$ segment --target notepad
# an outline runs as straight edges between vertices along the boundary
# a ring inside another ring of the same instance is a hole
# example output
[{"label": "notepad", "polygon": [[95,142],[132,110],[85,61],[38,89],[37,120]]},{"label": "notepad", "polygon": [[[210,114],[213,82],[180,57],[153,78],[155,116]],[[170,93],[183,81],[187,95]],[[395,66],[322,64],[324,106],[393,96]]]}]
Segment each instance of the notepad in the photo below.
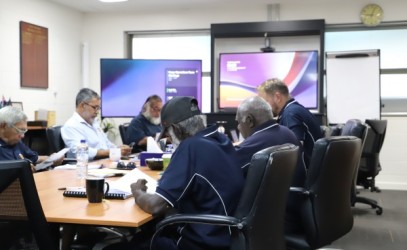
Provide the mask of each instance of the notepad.
[{"label": "notepad", "polygon": [[[66,197],[73,197],[86,198],[86,189],[82,187],[71,187],[64,191],[63,195]],[[115,190],[111,192],[110,191],[106,194],[104,198],[107,199],[121,199],[123,200],[133,196],[131,195],[133,194]]]}]

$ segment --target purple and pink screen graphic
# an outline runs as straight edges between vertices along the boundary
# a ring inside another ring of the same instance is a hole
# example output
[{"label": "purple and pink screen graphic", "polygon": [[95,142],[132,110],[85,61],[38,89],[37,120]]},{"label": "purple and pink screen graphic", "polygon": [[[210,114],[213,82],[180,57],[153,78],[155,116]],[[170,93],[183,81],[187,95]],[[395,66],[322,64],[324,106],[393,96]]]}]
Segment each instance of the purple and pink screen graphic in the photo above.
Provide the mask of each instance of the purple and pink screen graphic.
[{"label": "purple and pink screen graphic", "polygon": [[288,86],[291,96],[307,108],[312,109],[318,108],[318,51],[298,51],[294,52],[256,53],[230,53],[220,54],[220,69],[219,76],[220,80],[219,89],[219,109],[232,108],[237,108],[241,101],[249,97],[257,94],[257,87],[267,79],[278,78],[284,81]]},{"label": "purple and pink screen graphic", "polygon": [[102,117],[133,117],[139,113],[148,96],[156,94],[162,98],[164,103],[175,96],[191,96],[196,98],[201,107],[202,77],[202,60],[169,60],[147,59],[101,59],[101,96],[102,108],[101,113]]}]

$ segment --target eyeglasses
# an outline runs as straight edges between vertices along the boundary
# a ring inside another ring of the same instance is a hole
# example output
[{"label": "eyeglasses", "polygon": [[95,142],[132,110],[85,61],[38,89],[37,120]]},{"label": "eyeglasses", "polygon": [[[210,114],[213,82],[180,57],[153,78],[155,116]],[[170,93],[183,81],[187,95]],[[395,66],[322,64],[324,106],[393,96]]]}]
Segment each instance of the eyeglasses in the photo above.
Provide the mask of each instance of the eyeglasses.
[{"label": "eyeglasses", "polygon": [[97,111],[101,110],[101,106],[97,106],[91,105],[88,103],[85,102],[83,103],[91,107],[96,111]]},{"label": "eyeglasses", "polygon": [[29,130],[27,129],[23,129],[19,128],[14,125],[11,126],[16,130],[18,134],[23,135]]}]

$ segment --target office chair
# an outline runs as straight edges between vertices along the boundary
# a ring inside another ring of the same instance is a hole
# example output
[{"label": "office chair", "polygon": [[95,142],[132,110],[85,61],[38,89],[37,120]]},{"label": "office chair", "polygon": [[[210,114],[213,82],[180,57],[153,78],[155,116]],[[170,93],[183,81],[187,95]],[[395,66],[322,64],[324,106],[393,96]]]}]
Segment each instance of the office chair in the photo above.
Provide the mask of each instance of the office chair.
[{"label": "office chair", "polygon": [[128,145],[129,145],[129,142],[127,140],[126,132],[129,125],[129,123],[124,123],[119,125],[119,130],[120,134],[123,144]]},{"label": "office chair", "polygon": [[303,197],[302,203],[300,204],[301,222],[302,229],[295,232],[286,232],[286,241],[288,249],[302,250],[307,249],[316,249],[327,245],[338,239],[350,231],[353,226],[353,217],[351,209],[351,205],[350,196],[356,164],[360,155],[361,145],[361,139],[351,136],[335,136],[317,140],[314,147],[306,179],[304,188],[290,188],[290,191]]},{"label": "office chair", "polygon": [[359,196],[356,186],[357,185],[358,173],[360,165],[362,155],[363,155],[362,151],[365,147],[365,143],[368,136],[368,127],[359,120],[357,119],[351,119],[346,122],[342,129],[341,136],[356,136],[362,140],[361,150],[358,163],[357,161],[357,166],[355,170],[354,177],[354,184],[351,191],[351,202],[352,206],[355,206],[355,203],[361,203],[369,205],[374,209],[376,209],[376,214],[381,215],[383,211],[382,207],[378,205],[377,201],[369,198]]},{"label": "office chair", "polygon": [[284,221],[286,202],[297,159],[298,147],[291,144],[285,144],[283,145],[270,147],[260,151],[253,155],[240,201],[233,216],[202,214],[178,214],[167,217],[157,225],[157,229],[152,241],[167,226],[180,223],[197,223],[231,227],[230,228],[232,232],[231,239],[231,250],[244,249],[254,249],[258,250],[267,249],[271,249],[280,250],[285,249],[284,234]]},{"label": "office chair", "polygon": [[[30,165],[27,161],[21,160],[14,161],[0,161],[0,219],[4,221],[9,221],[10,225],[23,221],[28,221],[29,228],[33,235],[36,243],[39,248],[44,250],[59,249],[59,229],[58,225],[51,224],[47,223],[37,191]],[[2,235],[8,231],[2,230]]]},{"label": "office chair", "polygon": [[[362,186],[366,189],[370,188],[371,192],[380,192],[381,190],[375,186],[375,178],[381,170],[381,164],[380,166],[379,156],[384,140],[386,132],[387,126],[387,120],[374,120],[366,119],[367,131],[365,142],[362,150],[361,157],[357,173],[356,185]],[[370,198],[358,196],[360,195],[356,195],[352,201],[353,206],[357,203],[361,203],[366,204],[371,206],[371,208],[376,209],[376,214],[380,216],[383,212],[383,208],[379,205],[377,201]]]},{"label": "office chair", "polygon": [[46,129],[46,133],[47,139],[49,143],[49,152],[50,154],[59,151],[65,147],[65,144],[62,138],[61,133],[61,125],[56,125],[58,126],[49,127]]},{"label": "office chair", "polygon": [[[46,134],[49,146],[49,154],[51,154],[59,151],[65,148],[65,144],[62,138],[61,131],[61,125],[55,125],[57,126],[48,127],[46,130]],[[63,164],[76,163],[76,159],[72,158],[65,158],[62,163]]]},{"label": "office chair", "polygon": [[362,156],[358,172],[358,177],[357,181],[358,185],[363,185],[365,189],[369,188],[373,192],[380,192],[380,190],[375,184],[375,178],[381,170],[381,166],[379,158],[381,149],[383,145],[386,133],[387,127],[387,120],[380,120],[366,119],[365,123],[369,126],[365,144],[362,151]]}]

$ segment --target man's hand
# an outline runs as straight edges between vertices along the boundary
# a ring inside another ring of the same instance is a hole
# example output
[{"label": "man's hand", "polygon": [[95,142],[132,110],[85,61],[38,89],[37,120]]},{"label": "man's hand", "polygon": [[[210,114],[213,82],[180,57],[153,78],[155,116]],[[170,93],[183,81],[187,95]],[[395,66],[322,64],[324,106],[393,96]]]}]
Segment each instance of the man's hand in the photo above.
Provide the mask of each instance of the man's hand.
[{"label": "man's hand", "polygon": [[132,148],[127,145],[122,145],[120,146],[121,150],[121,154],[122,156],[126,156],[130,155]]},{"label": "man's hand", "polygon": [[147,188],[146,183],[148,182],[144,179],[140,179],[136,181],[138,182],[133,183],[130,185],[132,193],[135,199],[135,203],[142,209],[147,212],[152,214],[155,215],[163,214],[165,211],[169,209],[169,207],[167,203],[161,196],[154,194],[150,194],[146,193]]},{"label": "man's hand", "polygon": [[144,179],[140,179],[136,182],[131,184],[131,190],[133,195],[136,200],[137,198],[137,197],[140,193],[137,191],[141,191],[146,192],[147,190],[147,185],[146,187],[147,181]]},{"label": "man's hand", "polygon": [[57,166],[61,165],[65,157],[63,156],[53,162],[53,166]]}]

